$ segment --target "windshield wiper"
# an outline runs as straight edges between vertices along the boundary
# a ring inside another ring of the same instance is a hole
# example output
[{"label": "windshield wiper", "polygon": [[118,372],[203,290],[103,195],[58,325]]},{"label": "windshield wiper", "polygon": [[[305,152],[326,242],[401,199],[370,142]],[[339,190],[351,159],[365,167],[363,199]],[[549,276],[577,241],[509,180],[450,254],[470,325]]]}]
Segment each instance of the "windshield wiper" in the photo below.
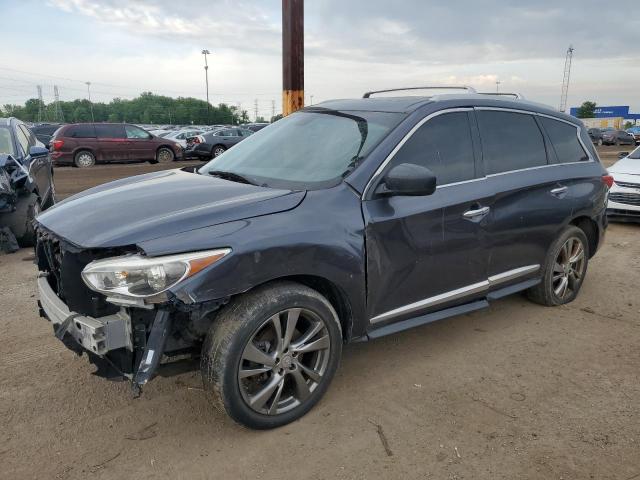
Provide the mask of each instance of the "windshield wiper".
[{"label": "windshield wiper", "polygon": [[232,172],[217,170],[208,172],[209,175],[231,181],[248,184],[253,185],[257,185],[247,178],[239,174]]}]

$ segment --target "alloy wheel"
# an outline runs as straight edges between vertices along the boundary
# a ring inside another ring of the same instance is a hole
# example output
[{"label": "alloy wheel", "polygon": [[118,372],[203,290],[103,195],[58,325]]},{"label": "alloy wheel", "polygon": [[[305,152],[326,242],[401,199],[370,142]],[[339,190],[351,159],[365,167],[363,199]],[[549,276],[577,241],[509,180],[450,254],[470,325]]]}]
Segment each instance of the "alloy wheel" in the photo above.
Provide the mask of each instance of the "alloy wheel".
[{"label": "alloy wheel", "polygon": [[167,149],[162,148],[158,153],[158,161],[161,163],[168,163],[172,161],[173,161],[173,153]]},{"label": "alloy wheel", "polygon": [[559,251],[553,266],[552,287],[554,294],[560,299],[565,299],[577,291],[582,280],[584,273],[586,264],[585,251],[582,241],[575,237],[570,237],[563,245]]},{"label": "alloy wheel", "polygon": [[213,153],[214,157],[217,157],[225,152],[225,149],[222,147],[216,147]]},{"label": "alloy wheel", "polygon": [[77,157],[77,162],[80,167],[89,167],[93,165],[94,161],[94,160],[91,154],[87,153],[82,153]]},{"label": "alloy wheel", "polygon": [[248,407],[259,413],[269,415],[278,415],[291,410],[303,404],[320,384],[329,364],[331,344],[328,330],[323,320],[312,311],[300,308],[291,308],[273,315],[255,330],[243,351],[238,370],[237,377],[241,394]]}]

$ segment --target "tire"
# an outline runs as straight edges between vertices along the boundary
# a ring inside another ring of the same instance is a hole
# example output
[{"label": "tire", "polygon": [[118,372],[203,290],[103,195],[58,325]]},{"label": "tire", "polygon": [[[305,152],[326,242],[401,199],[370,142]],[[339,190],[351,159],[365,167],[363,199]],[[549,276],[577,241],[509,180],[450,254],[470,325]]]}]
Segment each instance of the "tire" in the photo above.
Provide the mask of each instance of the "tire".
[{"label": "tire", "polygon": [[574,226],[568,226],[554,242],[549,250],[543,269],[542,282],[527,291],[528,298],[536,303],[547,306],[557,306],[570,303],[577,297],[587,272],[588,261],[590,253],[588,241],[584,231]]},{"label": "tire", "polygon": [[95,157],[91,152],[85,150],[77,153],[74,158],[74,166],[81,168],[86,168],[94,166],[96,162]]},{"label": "tire", "polygon": [[40,199],[36,194],[32,193],[27,196],[19,198],[16,204],[16,210],[7,216],[7,226],[9,226],[16,238],[20,247],[30,247],[34,246],[36,237],[33,222],[36,216],[41,210]]},{"label": "tire", "polygon": [[173,162],[175,159],[175,155],[173,151],[169,148],[165,147],[162,147],[157,151],[156,156],[155,163],[167,164]]},{"label": "tire", "polygon": [[[226,412],[235,422],[254,429],[269,429],[287,424],[303,416],[318,402],[327,389],[335,373],[341,357],[342,339],[341,327],[336,312],[327,299],[311,288],[292,282],[276,282],[239,296],[226,306],[215,319],[202,347],[201,370],[205,392],[215,407]],[[303,348],[311,348],[315,350],[301,352]],[[295,325],[295,329],[288,329],[287,325]],[[275,325],[280,325],[279,336]],[[292,332],[287,343],[288,331]]]},{"label": "tire", "polygon": [[226,147],[222,145],[214,145],[216,146],[212,147],[211,154],[211,158],[215,158],[221,155],[226,151]]}]

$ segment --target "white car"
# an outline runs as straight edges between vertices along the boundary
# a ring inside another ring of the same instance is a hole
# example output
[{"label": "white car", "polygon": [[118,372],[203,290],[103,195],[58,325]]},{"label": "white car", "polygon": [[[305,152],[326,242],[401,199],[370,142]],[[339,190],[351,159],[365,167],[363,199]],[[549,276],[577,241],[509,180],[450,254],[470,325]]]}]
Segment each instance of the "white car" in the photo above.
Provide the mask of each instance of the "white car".
[{"label": "white car", "polygon": [[636,221],[640,222],[640,147],[635,149],[632,153],[621,159],[608,169],[609,173],[613,176],[614,182],[610,190],[607,208],[607,214],[609,218],[613,220],[630,221]]},{"label": "white car", "polygon": [[180,144],[184,148],[188,147],[187,146],[186,140],[191,137],[194,137],[203,133],[203,130],[189,129],[187,130],[181,130],[169,133],[162,136],[165,138],[171,140]]}]

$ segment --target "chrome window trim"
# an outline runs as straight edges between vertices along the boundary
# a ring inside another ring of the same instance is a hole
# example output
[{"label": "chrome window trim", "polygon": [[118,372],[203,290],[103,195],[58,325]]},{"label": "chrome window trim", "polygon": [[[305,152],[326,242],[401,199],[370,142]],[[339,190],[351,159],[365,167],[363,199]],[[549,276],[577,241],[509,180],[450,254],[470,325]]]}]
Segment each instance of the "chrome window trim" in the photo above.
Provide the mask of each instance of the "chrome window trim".
[{"label": "chrome window trim", "polygon": [[380,176],[388,164],[402,147],[413,135],[420,127],[433,118],[447,113],[464,112],[473,111],[473,107],[457,107],[455,108],[445,109],[434,112],[421,119],[402,139],[394,148],[371,177],[366,185],[361,198],[364,199],[367,195],[372,184],[379,179]]},{"label": "chrome window trim", "polygon": [[382,173],[386,167],[402,147],[420,127],[433,118],[440,115],[448,113],[479,110],[496,111],[500,111],[524,114],[547,118],[567,124],[575,128],[578,141],[589,159],[588,161],[563,162],[501,172],[463,181],[450,183],[436,186],[436,189],[459,185],[486,179],[491,177],[537,169],[567,165],[594,163],[595,160],[580,136],[580,127],[572,122],[547,114],[531,111],[505,107],[459,107],[441,110],[433,113],[420,120],[403,138],[389,154],[368,181],[362,194],[361,199],[365,199],[373,183],[377,182]]},{"label": "chrome window trim", "polygon": [[401,315],[416,312],[425,308],[437,305],[465,297],[470,295],[487,291],[493,287],[535,272],[540,269],[540,264],[534,264],[521,267],[491,276],[486,280],[469,285],[405,305],[380,314],[370,319],[370,324],[376,324]]}]

